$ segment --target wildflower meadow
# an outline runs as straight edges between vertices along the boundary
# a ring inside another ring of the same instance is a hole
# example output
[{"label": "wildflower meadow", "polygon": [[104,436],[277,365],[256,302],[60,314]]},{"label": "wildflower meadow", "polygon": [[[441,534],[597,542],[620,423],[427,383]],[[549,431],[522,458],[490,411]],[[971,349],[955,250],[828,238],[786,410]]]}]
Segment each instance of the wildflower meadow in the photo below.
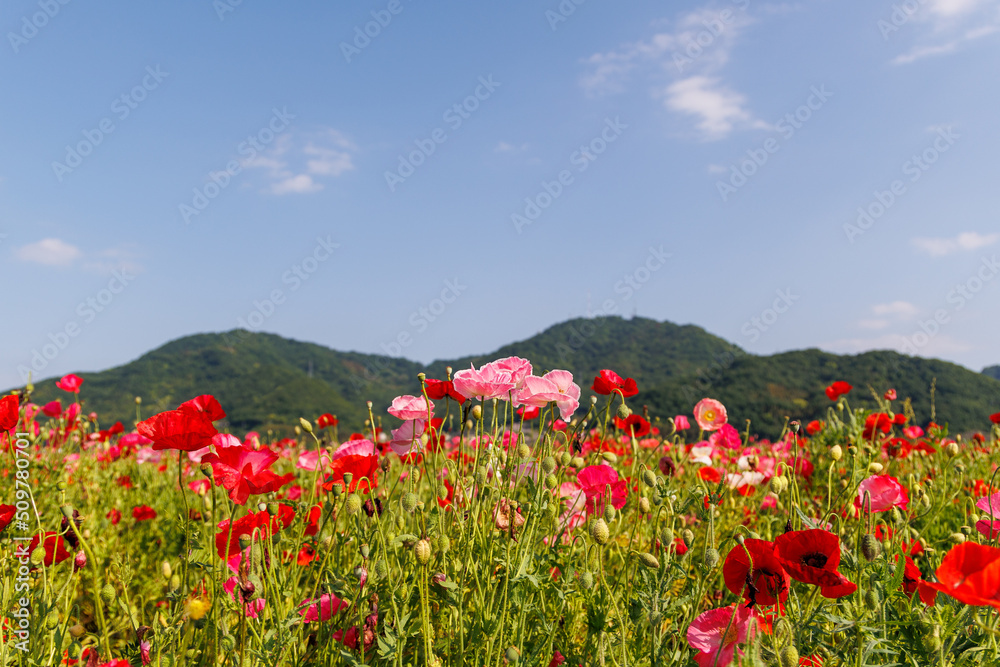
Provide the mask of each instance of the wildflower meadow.
[{"label": "wildflower meadow", "polygon": [[[3,448],[0,550],[3,616],[0,665],[114,667],[360,665],[383,666],[750,666],[1000,665],[1000,481],[996,476],[1000,414],[983,414],[979,432],[951,433],[945,416],[920,415],[890,387],[854,387],[842,380],[825,388],[829,408],[809,423],[789,422],[774,441],[755,437],[753,420],[734,424],[722,403],[706,396],[683,415],[655,415],[630,402],[640,388],[611,370],[581,379],[562,369],[542,373],[523,358],[509,357],[437,378],[413,377],[412,392],[384,405],[368,404],[368,421],[351,433],[332,414],[304,415],[293,433],[235,433],[226,427],[226,407],[210,395],[194,396],[174,409],[147,415],[138,397],[134,424],[108,423],[87,410],[86,379],[71,374],[58,381],[64,399],[37,406],[31,388],[0,398],[0,442]],[[858,394],[876,399],[877,411],[851,407]]]}]

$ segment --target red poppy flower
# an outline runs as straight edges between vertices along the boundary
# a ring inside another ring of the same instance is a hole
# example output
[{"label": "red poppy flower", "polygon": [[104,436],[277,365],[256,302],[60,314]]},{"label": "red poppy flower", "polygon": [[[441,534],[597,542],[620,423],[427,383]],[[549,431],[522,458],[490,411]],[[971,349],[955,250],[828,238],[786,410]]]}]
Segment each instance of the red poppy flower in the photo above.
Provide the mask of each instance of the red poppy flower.
[{"label": "red poppy flower", "polygon": [[320,415],[317,419],[317,426],[321,429],[329,427],[335,426],[340,422],[334,415],[327,413]]},{"label": "red poppy flower", "polygon": [[633,414],[623,420],[615,416],[615,423],[616,427],[629,433],[636,438],[640,438],[650,433],[651,427],[650,423],[641,416],[637,414]]},{"label": "red poppy flower", "polygon": [[12,505],[0,504],[0,532],[2,532],[13,520],[16,513],[16,506]]},{"label": "red poppy flower", "polygon": [[806,425],[806,430],[809,435],[814,435],[820,431],[821,431],[825,424],[823,421],[813,420]]},{"label": "red poppy flower", "polygon": [[133,489],[133,484],[129,476],[125,476],[121,476],[116,479],[116,484],[126,489]]},{"label": "red poppy flower", "polygon": [[282,504],[277,515],[273,516],[266,511],[248,514],[236,520],[232,526],[232,535],[227,548],[226,540],[230,532],[230,520],[224,520],[218,524],[219,532],[215,540],[217,551],[222,559],[226,560],[240,552],[239,539],[240,535],[247,534],[253,537],[256,532],[256,540],[267,539],[274,533],[289,526],[294,518],[294,511],[291,507]]},{"label": "red poppy flower", "polygon": [[297,565],[302,566],[306,566],[316,558],[314,548],[308,544],[304,544],[296,558]]},{"label": "red poppy flower", "polygon": [[536,406],[523,406],[517,409],[517,414],[527,421],[538,418],[540,414],[541,408]]},{"label": "red poppy flower", "polygon": [[994,424],[1000,424],[1000,412],[994,414],[992,414],[989,419]]},{"label": "red poppy flower", "polygon": [[844,381],[836,381],[826,388],[825,393],[831,401],[836,401],[840,397],[849,393],[854,388],[850,384]]},{"label": "red poppy flower", "polygon": [[252,450],[240,445],[240,447],[223,447],[216,453],[205,454],[201,461],[212,465],[215,484],[229,490],[231,499],[237,504],[244,505],[250,495],[257,495],[275,491],[295,478],[293,472],[280,477],[269,469],[280,457],[269,449]]},{"label": "red poppy flower", "polygon": [[58,418],[62,413],[62,405],[59,399],[48,403],[42,406],[41,410],[44,415],[51,418]]},{"label": "red poppy flower", "polygon": [[[763,540],[753,538],[744,540],[744,545],[737,545],[728,553],[723,568],[724,579],[729,590],[735,594],[748,600],[750,606],[756,604],[764,606],[772,605],[787,598],[790,579],[775,552],[773,543]],[[751,570],[750,558],[754,568]],[[747,551],[750,556],[748,560]]]},{"label": "red poppy flower", "polygon": [[328,468],[332,474],[326,478],[323,488],[329,491],[336,484],[344,485],[344,477],[345,473],[351,473],[352,479],[346,490],[348,493],[357,491],[360,487],[360,493],[368,493],[378,485],[378,457],[373,443],[368,440],[352,440],[340,446],[332,456]]},{"label": "red poppy flower", "polygon": [[955,546],[947,553],[936,571],[938,582],[919,582],[918,587],[921,599],[927,604],[933,605],[937,592],[942,592],[970,606],[990,606],[1000,611],[1000,548],[981,545],[973,542],[965,542]]},{"label": "red poppy flower", "polygon": [[12,430],[17,426],[19,419],[19,397],[16,395],[9,395],[0,399],[0,432],[6,432]]},{"label": "red poppy flower", "polygon": [[636,395],[638,391],[636,383],[633,378],[622,379],[618,374],[613,371],[605,369],[600,371],[599,375],[595,377],[593,384],[591,388],[595,392],[602,395],[609,395],[613,393],[619,393],[624,397],[630,397]]},{"label": "red poppy flower", "polygon": [[83,382],[83,379],[73,373],[65,376],[55,383],[57,387],[65,391],[73,393],[78,393]]},{"label": "red poppy flower", "polygon": [[[52,566],[72,557],[72,553],[66,550],[64,540],[62,536],[55,532],[46,532],[42,542],[45,552],[45,556],[43,561],[45,566]],[[28,548],[29,553],[33,552],[39,545],[40,540],[38,535],[36,534],[31,541]]]},{"label": "red poppy flower", "polygon": [[[912,595],[918,588],[919,584],[923,581],[921,572],[908,554],[905,558],[904,574],[902,586],[907,595],[912,597]],[[898,567],[899,559],[898,553],[895,557],[895,561]]]},{"label": "red poppy flower", "polygon": [[137,432],[152,441],[154,450],[176,449],[183,451],[193,451],[208,446],[218,432],[207,415],[201,411],[189,409],[179,409],[161,413],[141,422],[136,425]]},{"label": "red poppy flower", "polygon": [[312,536],[317,534],[319,529],[319,522],[322,516],[322,505],[318,504],[311,507],[308,514],[306,522],[306,528],[304,532],[304,536]]},{"label": "red poppy flower", "polygon": [[675,537],[673,543],[677,555],[682,556],[687,553],[688,549],[689,549],[686,543],[679,537]]},{"label": "red poppy flower", "polygon": [[894,420],[884,413],[872,413],[866,418],[863,435],[865,440],[872,440],[876,432],[889,433],[894,425]]},{"label": "red poppy flower", "polygon": [[222,408],[217,399],[211,395],[202,395],[185,402],[178,406],[178,410],[192,410],[203,414],[212,422],[220,420],[226,417],[226,413]]},{"label": "red poppy flower", "polygon": [[718,484],[723,479],[723,472],[716,468],[709,466],[698,469],[698,476],[703,480],[712,484]]},{"label": "red poppy flower", "polygon": [[853,594],[858,588],[837,571],[841,557],[839,537],[827,531],[818,529],[791,531],[781,535],[774,539],[775,550],[784,568],[793,579],[820,587],[822,596],[833,599]]},{"label": "red poppy flower", "polygon": [[443,400],[446,396],[451,398],[462,404],[466,401],[466,397],[456,391],[452,381],[443,381],[427,378],[424,382],[427,395],[431,400]]},{"label": "red poppy flower", "polygon": [[135,521],[151,520],[156,518],[157,514],[154,509],[146,505],[142,505],[133,508],[132,515]]},{"label": "red poppy flower", "polygon": [[111,521],[112,525],[118,525],[122,517],[121,512],[117,509],[112,509],[107,513],[106,517]]}]

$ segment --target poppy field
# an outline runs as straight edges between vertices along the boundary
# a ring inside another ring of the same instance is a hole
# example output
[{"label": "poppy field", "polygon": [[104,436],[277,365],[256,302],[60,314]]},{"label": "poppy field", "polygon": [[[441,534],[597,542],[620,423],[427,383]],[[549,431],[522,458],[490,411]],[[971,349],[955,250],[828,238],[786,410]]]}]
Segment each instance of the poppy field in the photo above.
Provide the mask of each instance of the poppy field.
[{"label": "poppy field", "polygon": [[[755,437],[752,419],[733,420],[722,403],[706,396],[685,415],[654,415],[632,402],[640,387],[609,369],[585,379],[559,369],[537,375],[528,360],[511,357],[436,378],[413,377],[413,392],[384,405],[368,404],[369,421],[351,433],[332,414],[304,415],[294,432],[235,433],[226,427],[226,407],[210,395],[192,397],[175,409],[146,415],[138,397],[134,424],[108,424],[87,409],[85,379],[70,374],[57,382],[65,399],[36,406],[28,389],[0,398],[3,495],[0,499],[0,549],[3,608],[0,665],[80,667],[346,665],[717,666],[1000,665],[1000,481],[996,478],[1000,414],[984,414],[979,432],[950,433],[946,416],[915,414],[909,400],[889,387],[854,387],[842,380],[825,388],[829,408],[809,423],[789,422],[775,441]],[[859,394],[879,407],[874,411],[851,406]]]}]

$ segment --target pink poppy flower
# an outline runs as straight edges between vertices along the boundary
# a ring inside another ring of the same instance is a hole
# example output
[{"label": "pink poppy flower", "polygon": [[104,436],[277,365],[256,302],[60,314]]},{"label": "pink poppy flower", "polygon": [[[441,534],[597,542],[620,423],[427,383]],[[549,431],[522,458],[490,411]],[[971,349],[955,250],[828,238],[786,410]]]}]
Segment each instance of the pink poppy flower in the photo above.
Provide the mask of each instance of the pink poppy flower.
[{"label": "pink poppy flower", "polygon": [[572,382],[572,374],[567,371],[555,370],[541,377],[533,376],[526,377],[520,390],[515,399],[515,404],[538,408],[543,408],[551,402],[555,402],[563,419],[569,418],[578,407],[581,390],[579,386]]},{"label": "pink poppy flower", "polygon": [[62,412],[62,406],[60,400],[55,400],[44,405],[41,409],[43,414],[51,418],[56,418],[60,416]]},{"label": "pink poppy flower", "polygon": [[324,450],[311,450],[302,453],[297,457],[296,468],[311,471],[315,471],[320,464],[321,457],[324,463],[328,463],[330,459],[330,454]]},{"label": "pink poppy flower", "polygon": [[407,455],[415,445],[420,449],[422,444],[420,437],[424,433],[427,421],[420,419],[405,421],[398,429],[393,429],[390,445],[394,452],[401,457]]},{"label": "pink poppy flower", "polygon": [[509,373],[515,389],[520,389],[525,379],[532,374],[532,367],[529,361],[519,357],[511,356],[487,364],[487,366],[494,366],[500,372],[504,372]]},{"label": "pink poppy flower", "polygon": [[728,422],[728,416],[725,408],[719,401],[709,398],[704,398],[695,407],[693,412],[696,421],[701,429],[705,431],[715,431]]},{"label": "pink poppy flower", "polygon": [[865,495],[870,497],[871,512],[884,512],[889,510],[893,507],[899,507],[902,511],[907,511],[909,499],[906,489],[902,486],[896,478],[886,475],[874,475],[861,482],[855,502],[855,507],[867,509],[869,505]]},{"label": "pink poppy flower", "polygon": [[478,370],[473,367],[456,372],[453,379],[454,388],[458,393],[467,398],[477,398],[484,400],[495,398],[506,399],[511,391],[515,390],[515,383],[510,373],[499,370],[496,366],[488,364]]},{"label": "pink poppy flower", "polygon": [[411,395],[397,396],[388,409],[389,413],[398,418],[404,420],[427,419],[429,411],[432,414],[435,406],[423,396],[417,397]]},{"label": "pink poppy flower", "polygon": [[318,605],[314,599],[307,599],[302,602],[299,607],[306,604],[311,604],[304,609],[299,608],[299,613],[302,617],[302,623],[309,623],[319,621],[327,621],[341,609],[349,607],[349,603],[340,599],[332,594],[323,594],[318,599]]},{"label": "pink poppy flower", "polygon": [[218,453],[205,455],[201,460],[212,465],[215,484],[229,490],[231,499],[238,504],[245,504],[250,495],[265,494],[276,490],[292,481],[295,476],[291,473],[280,477],[269,469],[280,457],[269,449],[255,451],[241,447],[227,447],[219,449]]},{"label": "pink poppy flower", "polygon": [[159,463],[162,457],[162,451],[154,450],[150,447],[142,447],[136,451],[136,462],[140,464],[145,463]]},{"label": "pink poppy flower", "polygon": [[586,509],[588,514],[603,512],[606,489],[610,485],[611,493],[611,505],[617,509],[625,507],[628,491],[626,480],[619,479],[618,472],[610,466],[601,464],[588,466],[579,471],[577,478],[577,482],[584,493],[586,498]]},{"label": "pink poppy flower", "polygon": [[737,430],[728,423],[724,424],[715,432],[709,438],[709,442],[713,447],[737,450],[742,449],[742,440]]},{"label": "pink poppy flower", "polygon": [[920,426],[915,425],[913,426],[909,426],[902,429],[905,436],[910,439],[913,440],[917,439],[923,436],[925,432]]},{"label": "pink poppy flower", "polygon": [[674,424],[677,431],[684,430],[690,428],[690,423],[688,419],[685,415],[677,415],[674,419]]},{"label": "pink poppy flower", "polygon": [[736,653],[738,645],[745,642],[754,632],[751,623],[753,612],[744,605],[737,605],[707,610],[700,615],[692,622],[687,631],[687,639],[691,647],[699,652],[694,658],[700,667],[724,667],[731,664]]},{"label": "pink poppy flower", "polygon": [[55,383],[57,387],[65,391],[73,393],[78,393],[83,382],[83,379],[73,373],[65,376]]}]

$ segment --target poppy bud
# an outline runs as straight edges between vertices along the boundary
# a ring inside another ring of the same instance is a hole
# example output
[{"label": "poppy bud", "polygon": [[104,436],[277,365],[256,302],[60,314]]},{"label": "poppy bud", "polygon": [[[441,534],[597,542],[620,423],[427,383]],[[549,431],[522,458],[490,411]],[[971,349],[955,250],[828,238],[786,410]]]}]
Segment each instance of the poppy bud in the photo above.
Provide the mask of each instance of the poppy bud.
[{"label": "poppy bud", "polygon": [[651,507],[649,498],[645,497],[640,497],[638,504],[639,511],[644,514],[647,514],[651,512]]},{"label": "poppy bud", "polygon": [[56,486],[57,490],[60,491],[65,491],[68,487],[67,483],[64,481],[59,481]]},{"label": "poppy bud", "polygon": [[343,492],[343,485],[339,483],[334,483],[331,490],[335,498],[339,498],[339,497]]},{"label": "poppy bud", "polygon": [[609,527],[603,518],[598,518],[591,524],[590,532],[592,539],[599,545],[604,545],[608,542],[610,535]]},{"label": "poppy bud", "polygon": [[69,505],[62,505],[60,509],[63,515],[68,519],[73,519],[73,508]]},{"label": "poppy bud", "polygon": [[522,459],[527,458],[531,455],[531,451],[529,447],[526,442],[521,442],[517,447],[517,452],[518,456]]},{"label": "poppy bud", "polygon": [[477,404],[472,407],[470,414],[474,420],[479,421],[482,419],[482,406]]},{"label": "poppy bud", "polygon": [[797,667],[799,664],[799,655],[797,650],[793,644],[789,644],[783,648],[779,654],[779,662],[781,667]]},{"label": "poppy bud", "polygon": [[835,461],[840,461],[843,455],[843,451],[840,445],[834,445],[829,451],[831,458]]},{"label": "poppy bud", "polygon": [[935,626],[930,633],[924,636],[923,641],[924,648],[930,653],[937,652],[941,646],[940,631],[939,627]]},{"label": "poppy bud", "polygon": [[76,554],[74,558],[74,569],[77,570],[81,569],[85,567],[87,562],[87,558],[85,552],[81,550],[81,551]]},{"label": "poppy bud", "polygon": [[30,558],[30,562],[34,565],[38,565],[42,564],[45,558],[45,550],[43,547],[39,546],[31,552]]},{"label": "poppy bud", "polygon": [[241,550],[245,550],[247,548],[251,546],[252,540],[251,535],[244,533],[239,535],[238,539]]},{"label": "poppy bud", "polygon": [[610,503],[605,506],[603,514],[605,521],[610,522],[614,521],[616,514],[616,510]]},{"label": "poppy bud", "polygon": [[511,646],[505,650],[505,661],[510,664],[514,664],[518,662],[520,658],[520,654],[516,647]]},{"label": "poppy bud", "polygon": [[663,547],[666,548],[672,544],[674,540],[674,533],[672,529],[666,526],[660,533],[660,539]]},{"label": "poppy bud", "polygon": [[864,604],[869,610],[874,611],[878,609],[880,602],[878,592],[873,588],[866,590],[864,598]]},{"label": "poppy bud", "polygon": [[646,567],[650,569],[659,569],[660,565],[658,560],[650,553],[640,553],[639,558],[640,562]]},{"label": "poppy bud", "polygon": [[705,551],[704,562],[705,566],[709,569],[713,569],[718,563],[720,559],[720,555],[717,549],[710,548]]},{"label": "poppy bud", "polygon": [[737,534],[734,538],[734,539],[737,543],[737,544],[742,546],[745,542],[745,537],[741,534]]},{"label": "poppy bud", "polygon": [[169,585],[170,590],[175,590],[180,588],[181,582],[179,575],[175,574],[171,578]]},{"label": "poppy bud", "polygon": [[422,372],[421,372],[417,374],[417,377],[420,382],[424,382],[426,378],[426,374]]},{"label": "poppy bud", "polygon": [[421,539],[414,544],[413,552],[419,564],[425,565],[430,561],[432,554],[431,546],[429,541],[425,539]]},{"label": "poppy bud", "polygon": [[345,504],[345,509],[349,515],[353,515],[360,511],[362,504],[361,498],[355,493],[348,494]]},{"label": "poppy bud", "polygon": [[299,423],[302,429],[303,430],[308,433],[313,433],[313,427],[311,423],[307,420],[303,418],[299,418]]},{"label": "poppy bud", "polygon": [[169,580],[172,574],[172,569],[169,561],[164,560],[161,564],[161,572],[165,580]]},{"label": "poppy bud", "polygon": [[547,488],[551,489],[555,489],[559,484],[558,479],[554,474],[548,474],[545,478],[545,484]]},{"label": "poppy bud", "polygon": [[956,457],[959,453],[959,445],[955,442],[951,442],[946,446],[945,450],[950,457]]},{"label": "poppy bud", "polygon": [[788,486],[788,482],[786,478],[782,476],[777,476],[771,479],[771,488],[775,493],[780,495],[782,493],[786,490]]},{"label": "poppy bud", "polygon": [[134,399],[136,405],[141,405],[142,403],[142,399],[140,396],[136,396]]},{"label": "poppy bud", "polygon": [[450,549],[450,538],[446,535],[441,535],[438,539],[438,550],[442,553],[447,553]]},{"label": "poppy bud", "polygon": [[547,456],[541,460],[541,465],[542,471],[547,475],[553,473],[557,466],[555,459],[551,456]]},{"label": "poppy bud", "polygon": [[866,560],[866,561],[871,562],[881,554],[881,546],[875,537],[870,534],[865,534],[862,539],[861,546],[862,554]]},{"label": "poppy bud", "polygon": [[480,487],[484,487],[486,485],[488,474],[485,468],[481,468],[476,471],[475,478],[476,485]]},{"label": "poppy bud", "polygon": [[572,458],[571,454],[567,452],[562,452],[560,459],[562,466],[568,466],[572,462]]},{"label": "poppy bud", "polygon": [[374,573],[378,579],[386,579],[389,572],[387,564],[383,561],[380,561],[375,564]]},{"label": "poppy bud", "polygon": [[617,418],[624,420],[631,416],[632,412],[629,407],[625,403],[620,403],[617,409]]},{"label": "poppy bud", "polygon": [[257,505],[259,512],[263,512],[267,511],[267,503],[261,502]]},{"label": "poppy bud", "polygon": [[877,474],[881,473],[884,467],[881,463],[875,462],[871,462],[868,467],[869,474]]},{"label": "poppy bud", "polygon": [[418,501],[418,498],[416,494],[412,492],[407,492],[403,497],[401,503],[402,509],[408,513],[413,513],[416,509]]},{"label": "poppy bud", "polygon": [[602,453],[602,458],[606,461],[613,464],[617,462],[617,456],[613,452],[607,451]]},{"label": "poppy bud", "polygon": [[966,536],[961,533],[952,533],[949,537],[950,540],[956,544],[960,544],[966,541]]},{"label": "poppy bud", "polygon": [[[46,629],[50,631],[55,629],[59,623],[59,612],[54,610],[47,615],[45,621],[45,625]],[[102,590],[102,600],[104,598]],[[110,602],[106,603],[110,605]]]},{"label": "poppy bud", "polygon": [[593,588],[594,582],[594,578],[592,572],[586,571],[581,574],[580,579],[580,584],[585,590],[589,590]]},{"label": "poppy bud", "polygon": [[578,456],[573,458],[571,462],[573,467],[578,468],[583,468],[585,465],[585,461],[583,457]]},{"label": "poppy bud", "polygon": [[693,532],[689,529],[685,529],[682,533],[682,539],[685,544],[689,549],[693,546],[695,537]]},{"label": "poppy bud", "polygon": [[647,469],[642,472],[641,478],[644,484],[649,487],[655,487],[656,483],[656,476],[651,470]]},{"label": "poppy bud", "polygon": [[[80,658],[82,651],[82,646],[77,642],[71,642],[68,652],[69,658],[76,660]],[[71,634],[76,638],[78,638],[84,634],[85,630],[82,625],[77,624],[69,628]]]}]

